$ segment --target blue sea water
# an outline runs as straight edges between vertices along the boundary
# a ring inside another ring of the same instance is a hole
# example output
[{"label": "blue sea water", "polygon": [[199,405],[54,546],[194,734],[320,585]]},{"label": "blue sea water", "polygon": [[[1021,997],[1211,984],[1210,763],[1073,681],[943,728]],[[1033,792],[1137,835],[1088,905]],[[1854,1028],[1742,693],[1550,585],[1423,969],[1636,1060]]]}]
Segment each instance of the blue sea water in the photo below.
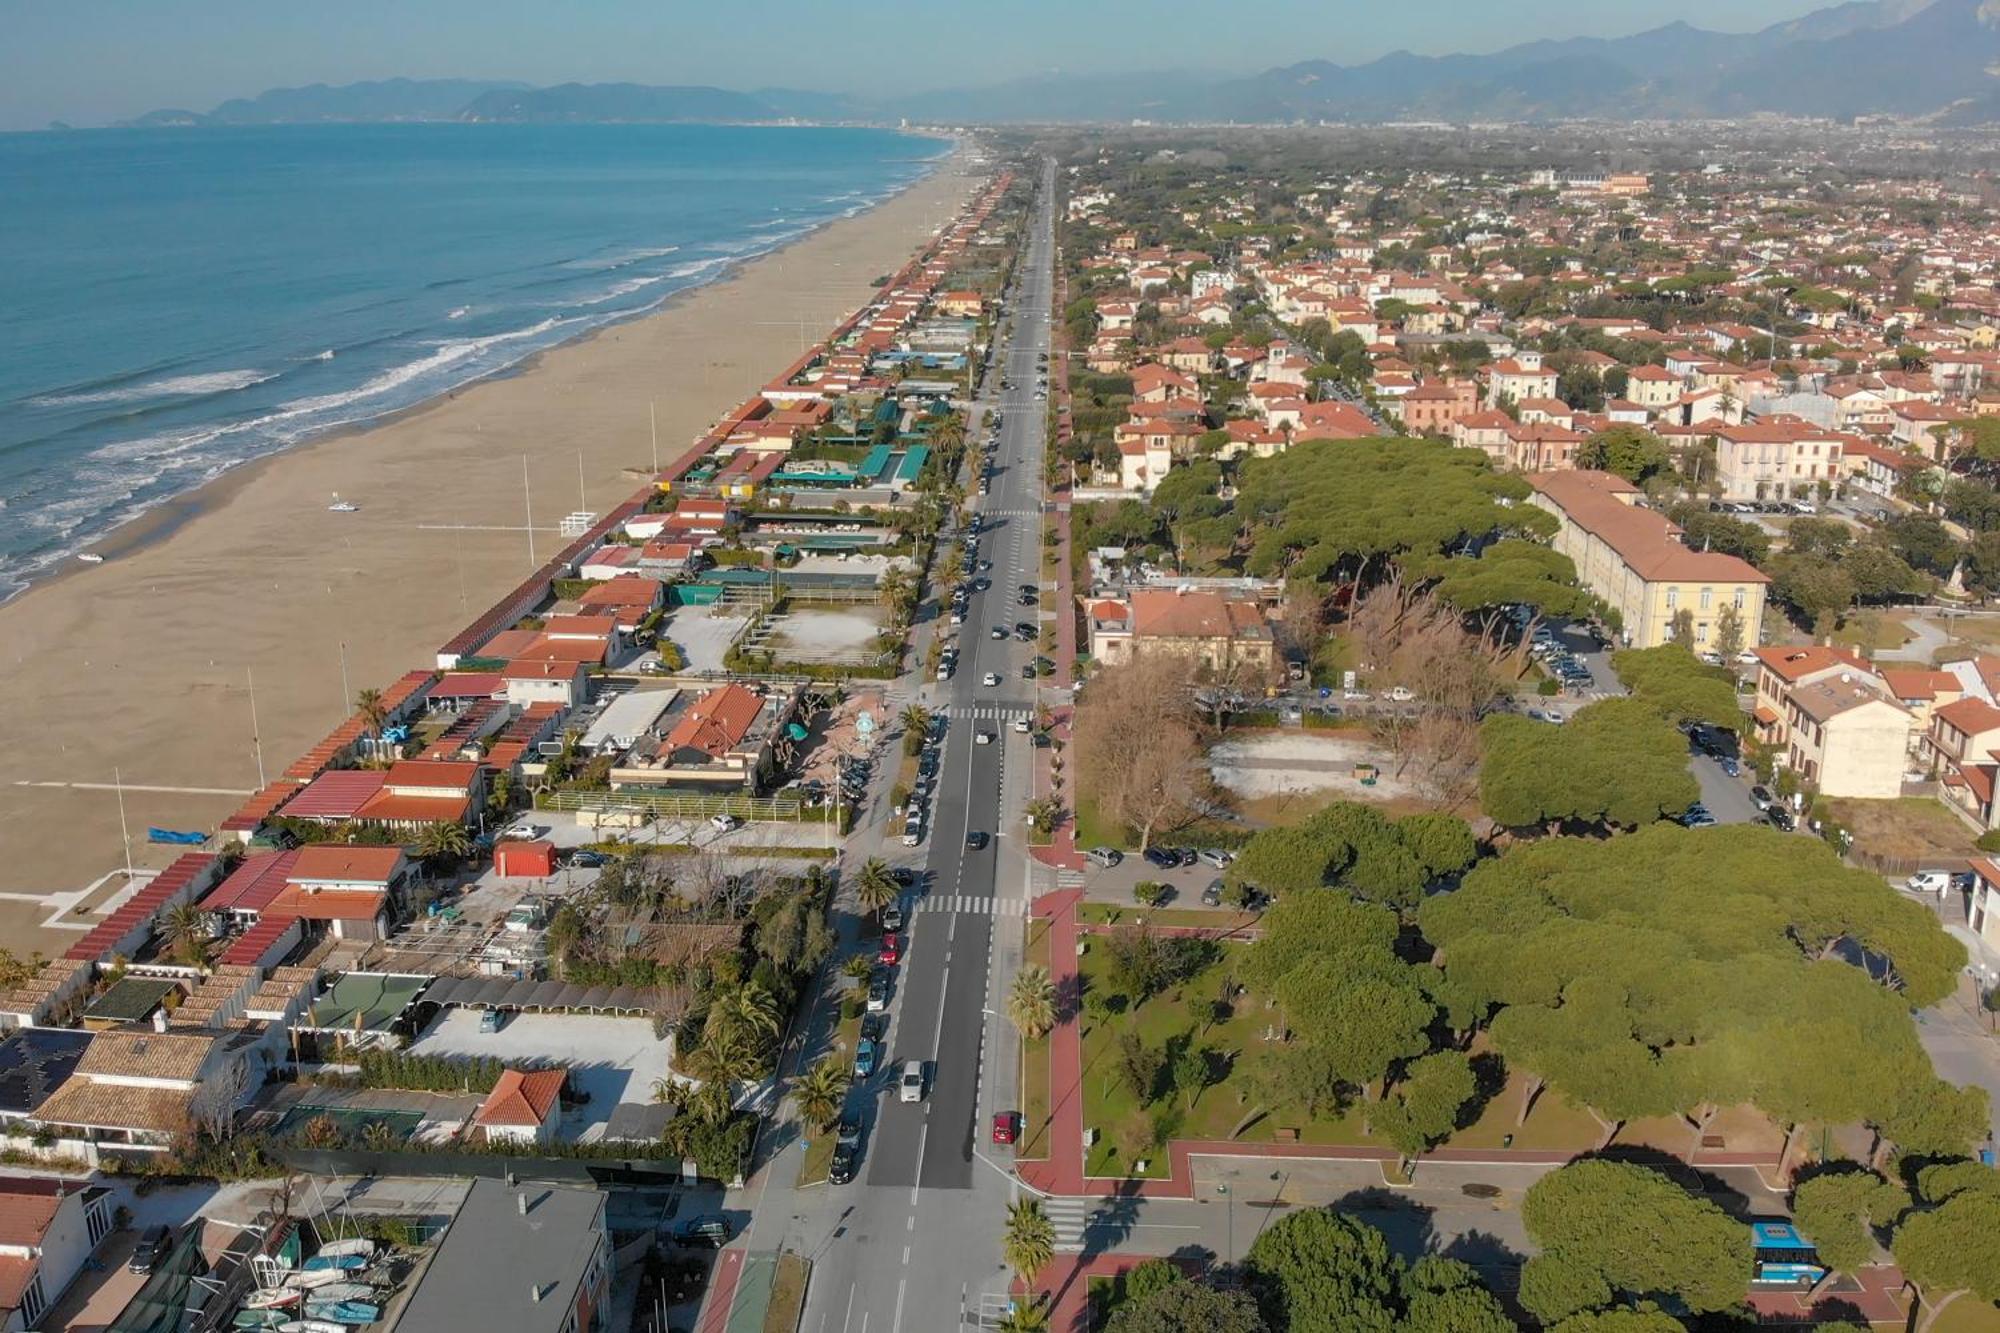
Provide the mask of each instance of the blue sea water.
[{"label": "blue sea water", "polygon": [[882,130],[690,126],[389,125],[0,134],[0,599],[117,525],[240,464],[322,432],[406,408],[659,302],[831,219],[857,212],[927,171],[946,144]]}]

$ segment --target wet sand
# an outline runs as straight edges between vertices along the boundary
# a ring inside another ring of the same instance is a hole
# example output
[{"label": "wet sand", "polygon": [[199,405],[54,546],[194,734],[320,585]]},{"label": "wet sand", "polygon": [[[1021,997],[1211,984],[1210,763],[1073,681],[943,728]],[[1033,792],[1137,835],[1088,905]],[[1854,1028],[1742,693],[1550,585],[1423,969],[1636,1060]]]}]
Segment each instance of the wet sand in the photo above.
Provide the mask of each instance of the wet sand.
[{"label": "wet sand", "polygon": [[[98,547],[108,562],[74,569],[0,607],[0,668],[6,682],[0,739],[12,771],[0,788],[0,906],[0,943],[18,949],[67,947],[74,936],[32,928],[46,911],[13,895],[73,891],[124,864],[116,791],[21,785],[26,782],[123,784],[135,865],[164,866],[175,850],[144,843],[146,826],[212,828],[241,798],[202,791],[143,791],[144,786],[250,792],[259,785],[258,748],[272,776],[345,717],[354,692],[432,663],[435,648],[531,570],[529,504],[534,554],[543,559],[564,544],[555,524],[578,508],[601,512],[638,489],[653,460],[647,405],[657,407],[659,460],[670,461],[726,411],[872,295],[871,279],[897,270],[955,211],[977,183],[960,153],[927,178],[866,213],[836,222],[647,316],[545,354],[532,364],[362,431],[336,435],[244,468],[114,534]],[[350,515],[327,511],[334,492],[362,507]]]}]

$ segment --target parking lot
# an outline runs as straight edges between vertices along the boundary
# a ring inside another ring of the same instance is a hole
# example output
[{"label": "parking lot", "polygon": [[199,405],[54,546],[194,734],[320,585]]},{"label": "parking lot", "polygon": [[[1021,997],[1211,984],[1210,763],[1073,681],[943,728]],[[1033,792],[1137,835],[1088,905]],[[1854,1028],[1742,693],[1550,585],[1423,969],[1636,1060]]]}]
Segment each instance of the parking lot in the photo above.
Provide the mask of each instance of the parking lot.
[{"label": "parking lot", "polygon": [[588,1095],[588,1102],[563,1117],[562,1138],[590,1141],[599,1137],[618,1104],[652,1105],[655,1081],[665,1079],[687,1082],[671,1071],[673,1038],[655,1038],[650,1019],[594,1015],[523,1013],[511,1015],[496,1034],[479,1031],[482,1010],[451,1006],[410,1046],[413,1054],[496,1057],[511,1065],[566,1067],[572,1088]]}]

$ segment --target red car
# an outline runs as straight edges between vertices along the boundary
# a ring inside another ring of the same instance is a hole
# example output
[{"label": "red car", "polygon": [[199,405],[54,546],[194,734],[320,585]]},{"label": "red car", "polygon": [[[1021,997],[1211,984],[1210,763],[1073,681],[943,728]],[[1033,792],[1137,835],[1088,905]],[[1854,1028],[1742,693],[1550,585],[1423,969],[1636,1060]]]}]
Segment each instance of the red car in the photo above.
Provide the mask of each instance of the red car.
[{"label": "red car", "polygon": [[877,961],[884,966],[894,966],[899,962],[901,950],[901,940],[898,934],[892,932],[883,934]]},{"label": "red car", "polygon": [[1017,1125],[1016,1113],[1009,1111],[1003,1111],[994,1113],[992,1125],[992,1140],[995,1144],[1010,1145],[1016,1141]]}]

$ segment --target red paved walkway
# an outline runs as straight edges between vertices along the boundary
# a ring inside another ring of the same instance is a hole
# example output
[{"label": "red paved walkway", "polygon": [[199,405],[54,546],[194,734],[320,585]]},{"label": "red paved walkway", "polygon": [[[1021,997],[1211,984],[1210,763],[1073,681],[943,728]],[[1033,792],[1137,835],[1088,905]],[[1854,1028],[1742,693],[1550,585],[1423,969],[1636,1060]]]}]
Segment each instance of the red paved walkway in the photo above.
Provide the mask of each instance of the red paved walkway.
[{"label": "red paved walkway", "polygon": [[726,1327],[741,1276],[744,1253],[739,1249],[725,1249],[719,1253],[695,1327],[696,1333],[719,1333]]}]

